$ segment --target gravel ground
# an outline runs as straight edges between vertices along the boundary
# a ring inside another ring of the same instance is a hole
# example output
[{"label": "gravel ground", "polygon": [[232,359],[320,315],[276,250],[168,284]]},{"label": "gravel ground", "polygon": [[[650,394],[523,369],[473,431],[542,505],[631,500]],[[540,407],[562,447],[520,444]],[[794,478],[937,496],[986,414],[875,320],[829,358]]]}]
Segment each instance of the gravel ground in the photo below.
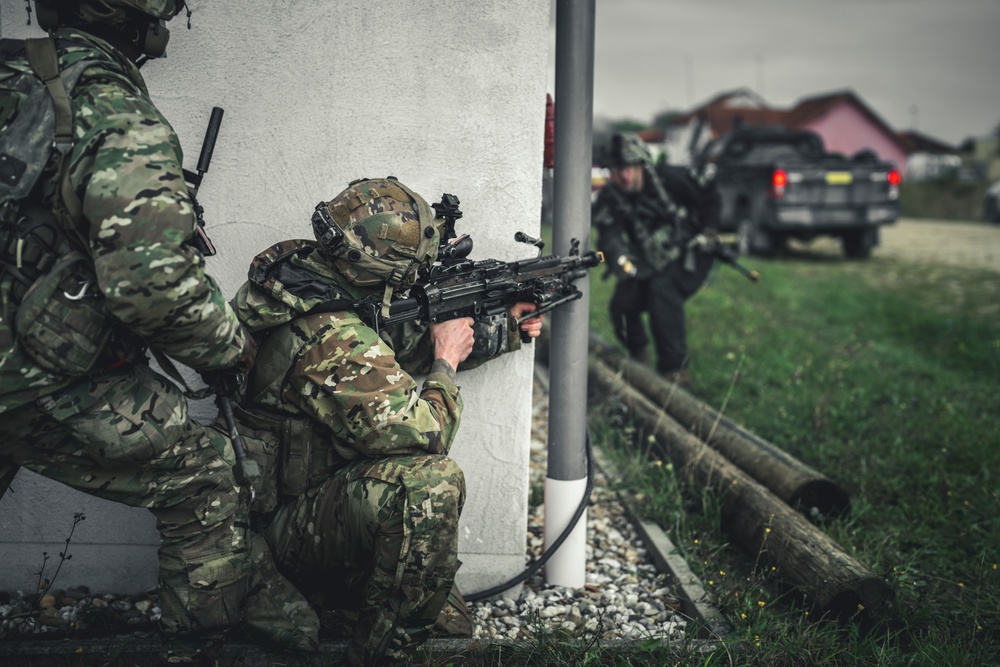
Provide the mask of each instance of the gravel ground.
[{"label": "gravel ground", "polygon": [[[477,638],[530,639],[542,631],[565,631],[574,635],[612,639],[639,639],[653,637],[681,637],[685,621],[675,612],[681,607],[663,576],[657,571],[615,495],[606,490],[606,481],[599,472],[587,514],[588,532],[586,586],[578,590],[546,586],[541,573],[525,582],[518,600],[501,595],[498,600],[469,603],[474,617],[473,635]],[[23,592],[0,593],[0,638],[45,633],[50,636],[119,632],[152,632],[161,613],[155,591],[136,596],[100,592],[83,587],[51,591],[37,600]],[[547,436],[547,390],[540,378],[536,379],[531,452],[531,483],[540,487],[544,480]],[[543,506],[530,507],[525,561],[534,561],[541,555],[543,540]]]},{"label": "gravel ground", "polygon": [[[677,613],[680,605],[664,576],[658,572],[615,494],[608,490],[604,475],[598,471],[587,515],[586,586],[578,590],[547,586],[541,573],[525,582],[519,599],[503,598],[494,602],[483,601],[469,604],[475,619],[474,638],[530,639],[543,629],[565,631],[577,636],[598,636],[602,639],[638,639],[654,637],[682,636],[685,622]],[[542,486],[546,470],[547,396],[544,384],[536,378],[530,476],[532,486]],[[544,522],[543,505],[529,508],[527,552],[533,562],[542,554]]]}]

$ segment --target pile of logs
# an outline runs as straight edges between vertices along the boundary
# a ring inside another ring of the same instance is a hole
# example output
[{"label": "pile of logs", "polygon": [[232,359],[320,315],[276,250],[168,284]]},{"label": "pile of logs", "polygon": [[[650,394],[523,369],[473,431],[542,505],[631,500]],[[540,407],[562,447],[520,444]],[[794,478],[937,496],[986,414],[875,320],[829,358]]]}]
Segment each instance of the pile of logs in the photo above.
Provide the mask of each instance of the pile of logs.
[{"label": "pile of logs", "polygon": [[858,621],[865,627],[890,616],[893,594],[887,583],[865,567],[807,519],[807,514],[842,514],[849,510],[849,497],[838,484],[714,410],[643,365],[633,362],[611,345],[592,335],[589,379],[591,390],[619,398],[628,408],[635,424],[662,448],[662,452],[692,485],[720,489],[723,526],[736,544],[777,568],[781,580],[801,592],[807,601],[822,614]]}]

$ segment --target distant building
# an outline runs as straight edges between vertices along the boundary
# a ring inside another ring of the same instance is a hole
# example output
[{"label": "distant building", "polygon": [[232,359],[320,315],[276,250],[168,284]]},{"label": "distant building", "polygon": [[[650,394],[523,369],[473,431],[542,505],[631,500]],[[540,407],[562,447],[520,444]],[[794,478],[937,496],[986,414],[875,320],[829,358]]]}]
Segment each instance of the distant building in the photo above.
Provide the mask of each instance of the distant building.
[{"label": "distant building", "polygon": [[991,181],[1000,179],[1000,137],[994,136],[973,139],[971,149],[967,156],[967,164],[983,178]]},{"label": "distant building", "polygon": [[915,131],[906,131],[898,134],[908,148],[907,173],[908,180],[915,181],[939,179],[957,174],[962,167],[963,163],[961,158],[957,153],[957,148]]},{"label": "distant building", "polygon": [[[674,116],[663,130],[662,146],[672,163],[687,163],[692,149],[699,150],[710,140],[727,133],[740,124],[747,126],[779,126],[817,132],[823,139],[828,150],[850,156],[865,150],[874,151],[881,159],[893,161],[905,176],[913,146],[905,137],[897,133],[851,90],[842,90],[803,99],[790,109],[774,109],[760,96],[748,89],[740,89],[721,94],[691,111]],[[943,147],[943,143],[921,135],[924,139]]]}]

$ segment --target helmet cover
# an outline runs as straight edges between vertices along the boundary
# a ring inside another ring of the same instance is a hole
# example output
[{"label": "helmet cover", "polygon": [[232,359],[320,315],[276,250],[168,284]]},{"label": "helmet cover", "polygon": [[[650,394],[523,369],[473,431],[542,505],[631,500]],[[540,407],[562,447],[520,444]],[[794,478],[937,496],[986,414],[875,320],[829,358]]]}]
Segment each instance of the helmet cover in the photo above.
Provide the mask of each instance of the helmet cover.
[{"label": "helmet cover", "polygon": [[626,166],[652,163],[652,158],[648,148],[645,143],[637,134],[620,132],[613,135],[608,148],[608,168],[618,168]]},{"label": "helmet cover", "polygon": [[48,5],[61,12],[67,12],[86,23],[100,23],[114,25],[119,25],[127,22],[129,10],[144,14],[158,20],[171,20],[185,7],[185,0],[36,0],[37,4]]},{"label": "helmet cover", "polygon": [[361,179],[354,181],[332,200],[318,204],[312,218],[313,230],[323,252],[352,284],[362,287],[375,287],[384,283],[396,290],[408,289],[414,282],[419,268],[428,267],[435,261],[441,234],[440,220],[436,220],[433,211],[423,198],[392,177],[381,179]]}]

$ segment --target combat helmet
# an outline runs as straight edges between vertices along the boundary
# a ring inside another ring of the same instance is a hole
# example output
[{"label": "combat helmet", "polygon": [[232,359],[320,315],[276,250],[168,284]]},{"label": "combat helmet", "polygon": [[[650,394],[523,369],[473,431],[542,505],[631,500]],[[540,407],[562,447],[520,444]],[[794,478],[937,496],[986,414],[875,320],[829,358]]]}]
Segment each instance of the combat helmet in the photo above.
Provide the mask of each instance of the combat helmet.
[{"label": "combat helmet", "polygon": [[313,231],[323,253],[352,284],[365,288],[376,288],[384,285],[385,290],[382,302],[383,316],[387,315],[392,292],[406,290],[413,284],[420,268],[427,268],[435,261],[441,237],[440,220],[435,219],[434,211],[421,196],[390,176],[383,179],[359,179],[351,182],[346,189],[331,200],[317,205],[312,216]]},{"label": "combat helmet", "polygon": [[652,158],[648,148],[639,136],[633,133],[619,132],[612,135],[607,151],[606,166],[610,168],[618,168],[631,165],[652,163]]},{"label": "combat helmet", "polygon": [[35,0],[36,15],[41,28],[51,32],[60,26],[79,23],[114,26],[120,26],[134,21],[136,16],[144,15],[150,19],[146,23],[146,32],[140,35],[138,46],[147,57],[154,58],[164,54],[169,37],[169,32],[164,23],[177,16],[186,6],[185,0]]}]

